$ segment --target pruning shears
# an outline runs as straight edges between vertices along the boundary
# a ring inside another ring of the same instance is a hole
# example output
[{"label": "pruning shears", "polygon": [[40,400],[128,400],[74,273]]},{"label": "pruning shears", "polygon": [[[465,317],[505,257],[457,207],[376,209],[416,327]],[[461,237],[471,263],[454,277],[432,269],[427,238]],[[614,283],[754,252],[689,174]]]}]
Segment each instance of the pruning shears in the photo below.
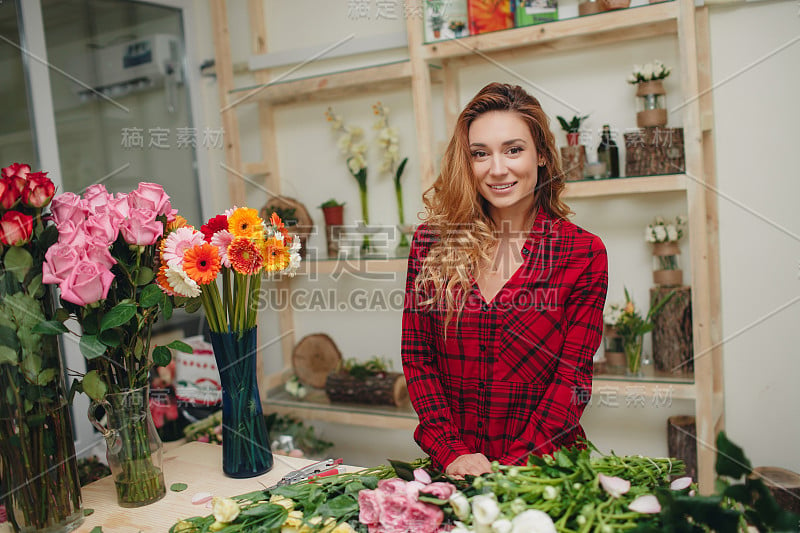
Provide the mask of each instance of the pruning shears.
[{"label": "pruning shears", "polygon": [[305,467],[287,473],[272,489],[279,487],[293,484],[307,479],[311,479],[317,477],[323,477],[340,473],[338,466],[343,463],[343,459],[340,458],[336,459],[328,459],[314,463]]}]

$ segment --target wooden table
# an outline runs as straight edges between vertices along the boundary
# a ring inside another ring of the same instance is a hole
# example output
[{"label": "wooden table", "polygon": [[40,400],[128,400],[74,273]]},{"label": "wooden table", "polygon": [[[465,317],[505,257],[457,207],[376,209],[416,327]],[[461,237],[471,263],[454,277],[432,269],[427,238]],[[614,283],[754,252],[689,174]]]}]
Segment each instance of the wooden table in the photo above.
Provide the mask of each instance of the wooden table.
[{"label": "wooden table", "polygon": [[[234,479],[226,477],[222,471],[222,447],[214,444],[193,442],[165,451],[163,466],[167,491],[166,496],[157,502],[138,508],[123,508],[118,505],[112,475],[82,487],[83,509],[94,509],[94,513],[87,517],[77,532],[89,532],[96,526],[102,526],[103,533],[165,532],[180,519],[195,516],[205,516],[212,513],[204,504],[194,506],[191,501],[193,495],[200,492],[207,492],[216,496],[231,497],[272,486],[289,472],[312,463],[313,461],[276,455],[273,470],[261,476],[247,479]],[[183,492],[174,492],[169,489],[172,483],[186,483],[189,487]]]}]

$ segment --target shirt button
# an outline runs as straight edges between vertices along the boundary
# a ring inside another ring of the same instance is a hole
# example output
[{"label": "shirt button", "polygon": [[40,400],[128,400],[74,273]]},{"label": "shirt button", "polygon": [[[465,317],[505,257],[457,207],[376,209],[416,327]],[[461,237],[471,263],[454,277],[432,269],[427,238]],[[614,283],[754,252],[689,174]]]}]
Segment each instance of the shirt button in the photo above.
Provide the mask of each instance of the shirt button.
[{"label": "shirt button", "polygon": [[486,350],[486,346],[483,344],[482,343],[479,347],[481,352],[485,352]]},{"label": "shirt button", "polygon": [[529,256],[530,252],[529,250],[525,248],[525,249],[522,250],[522,254],[527,256],[528,254]]},{"label": "shirt button", "polygon": [[478,384],[478,386],[480,389],[484,389],[485,385],[486,384],[482,381],[481,380]]},{"label": "shirt button", "polygon": [[488,304],[485,303],[481,305],[481,309],[484,311],[488,311],[489,309],[489,308]]},{"label": "shirt button", "polygon": [[483,423],[482,421],[478,421],[477,426],[478,428],[482,428],[483,427]]}]

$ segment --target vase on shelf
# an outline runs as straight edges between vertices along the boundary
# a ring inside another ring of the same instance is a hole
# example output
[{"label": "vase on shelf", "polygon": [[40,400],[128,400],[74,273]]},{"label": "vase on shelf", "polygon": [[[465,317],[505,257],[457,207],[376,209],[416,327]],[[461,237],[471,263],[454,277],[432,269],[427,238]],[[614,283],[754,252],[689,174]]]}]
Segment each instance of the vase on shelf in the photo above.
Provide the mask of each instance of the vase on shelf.
[{"label": "vase on shelf", "polygon": [[663,287],[681,286],[683,281],[679,258],[680,254],[680,249],[677,242],[672,241],[668,242],[658,242],[653,244],[653,282],[657,285]]},{"label": "vase on shelf", "polygon": [[338,256],[339,250],[339,241],[344,219],[343,215],[344,203],[337,205],[330,205],[322,207],[326,227],[327,255],[330,259]]},{"label": "vase on shelf", "polygon": [[641,128],[645,128],[667,126],[666,92],[660,79],[638,83],[636,95],[637,99],[637,126]]},{"label": "vase on shelf", "polygon": [[644,374],[642,369],[643,335],[637,335],[632,338],[623,339],[623,348],[626,359],[626,376],[633,377],[643,377]]},{"label": "vase on shelf", "polygon": [[608,11],[620,9],[624,9],[629,7],[631,2],[630,0],[599,0],[602,7],[604,11]]},{"label": "vase on shelf", "polygon": [[[92,401],[89,411],[89,420],[103,435],[106,441],[108,465],[113,475],[119,506],[128,508],[145,506],[159,500],[165,496],[166,490],[162,467],[163,455],[163,447],[152,418],[149,406],[149,385],[139,388],[106,395],[102,401]],[[106,414],[107,426],[102,426],[95,416],[97,407],[102,407]]]},{"label": "vase on shelf", "polygon": [[226,476],[234,478],[248,478],[258,476],[272,469],[274,461],[257,384],[257,327],[242,332],[210,333],[214,354],[220,374],[223,396],[223,470]]}]

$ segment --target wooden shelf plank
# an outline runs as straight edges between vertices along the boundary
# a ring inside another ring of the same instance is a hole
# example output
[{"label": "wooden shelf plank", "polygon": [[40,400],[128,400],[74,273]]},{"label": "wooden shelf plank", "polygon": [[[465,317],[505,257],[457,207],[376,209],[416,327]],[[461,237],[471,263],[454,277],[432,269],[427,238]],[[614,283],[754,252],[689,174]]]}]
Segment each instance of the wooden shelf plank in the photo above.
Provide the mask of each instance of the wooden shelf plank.
[{"label": "wooden shelf plank", "polygon": [[[233,105],[263,101],[268,102],[273,105],[284,105],[298,102],[321,101],[360,95],[366,92],[382,92],[411,86],[411,65],[408,60],[361,68],[358,68],[292,80],[276,82],[269,84],[243,88],[231,91],[229,98]],[[431,79],[437,82],[441,80],[440,68],[431,66]]]},{"label": "wooden shelf plank", "polygon": [[427,44],[423,48],[423,57],[428,60],[460,57],[478,53],[491,53],[513,48],[519,50],[529,46],[544,45],[553,50],[576,47],[571,41],[579,41],[579,46],[591,46],[593,38],[599,40],[604,44],[664,34],[673,34],[677,32],[678,1],[654,4],[531,26],[517,28]]},{"label": "wooden shelf plank", "polygon": [[603,196],[686,191],[686,176],[682,174],[661,175],[621,178],[567,182],[563,197],[568,198],[587,198]]},{"label": "wooden shelf plank", "polygon": [[692,400],[696,398],[695,384],[689,380],[657,380],[645,378],[626,378],[622,376],[604,375],[595,375],[593,382],[592,392],[595,403],[602,403],[604,396],[613,395],[618,404],[625,405],[629,401],[635,401],[640,398],[652,402],[662,401],[666,402],[676,399],[688,399]]}]

